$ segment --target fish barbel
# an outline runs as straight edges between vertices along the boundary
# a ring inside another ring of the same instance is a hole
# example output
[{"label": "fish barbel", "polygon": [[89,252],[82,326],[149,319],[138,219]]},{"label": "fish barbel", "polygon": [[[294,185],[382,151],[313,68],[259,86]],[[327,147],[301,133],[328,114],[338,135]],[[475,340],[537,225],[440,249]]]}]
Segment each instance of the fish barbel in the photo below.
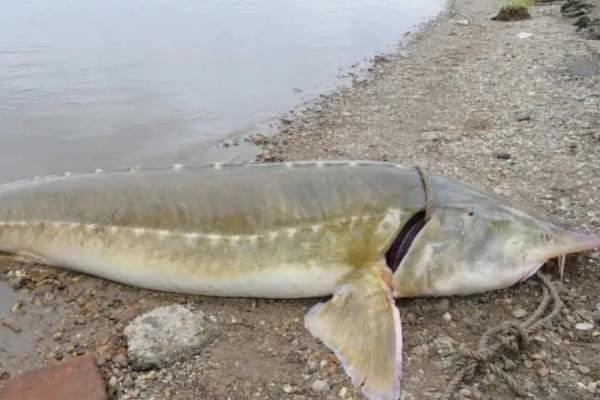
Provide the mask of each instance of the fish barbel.
[{"label": "fish barbel", "polygon": [[475,293],[505,287],[527,278],[551,258],[600,246],[600,237],[577,233],[519,209],[503,199],[460,182],[440,176],[431,176],[430,186],[435,200],[430,220],[424,218],[426,195],[419,171],[393,164],[356,161],[320,161],[271,164],[223,165],[123,171],[69,174],[0,185],[0,251],[32,258],[46,264],[71,269],[131,285],[158,290],[215,296],[287,298],[334,296],[328,301],[317,305],[306,315],[305,326],[337,354],[352,381],[369,399],[397,400],[400,388],[402,345],[400,318],[393,297],[431,296]]}]

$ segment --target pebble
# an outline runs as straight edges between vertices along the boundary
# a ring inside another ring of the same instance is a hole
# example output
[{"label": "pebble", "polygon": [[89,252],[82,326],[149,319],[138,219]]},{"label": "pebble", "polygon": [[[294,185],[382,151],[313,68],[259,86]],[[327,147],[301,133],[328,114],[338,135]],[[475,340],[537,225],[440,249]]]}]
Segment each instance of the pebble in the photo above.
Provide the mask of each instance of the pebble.
[{"label": "pebble", "polygon": [[456,352],[454,345],[455,342],[452,338],[443,336],[435,339],[433,343],[437,353],[438,354],[443,357],[448,357]]},{"label": "pebble", "polygon": [[589,367],[582,365],[577,365],[576,368],[580,374],[581,373],[582,375],[586,375],[590,374],[591,370]]},{"label": "pebble", "polygon": [[459,392],[460,395],[464,397],[470,398],[472,395],[471,391],[467,389],[460,389]]},{"label": "pebble", "polygon": [[128,362],[127,358],[124,354],[120,353],[113,356],[112,361],[112,362],[120,367],[125,368],[128,366]]},{"label": "pebble", "polygon": [[519,308],[514,309],[512,312],[513,317],[520,319],[526,316],[527,315],[527,311],[519,307]]},{"label": "pebble", "polygon": [[512,156],[510,153],[504,152],[499,152],[497,153],[496,154],[496,158],[502,160],[508,160],[512,158]]},{"label": "pebble", "polygon": [[339,392],[339,397],[343,398],[347,395],[348,391],[347,387],[342,387]]},{"label": "pebble", "polygon": [[449,299],[445,298],[444,298],[440,300],[438,304],[438,308],[442,311],[444,311],[444,312],[448,310],[450,303]]},{"label": "pebble", "polygon": [[529,121],[531,120],[531,115],[528,113],[523,112],[518,114],[517,114],[516,118],[518,122]]},{"label": "pebble", "polygon": [[106,361],[106,357],[103,355],[101,355],[97,357],[96,361],[96,365],[99,367],[101,367],[105,365],[107,360]]},{"label": "pebble", "polygon": [[452,317],[450,313],[447,312],[443,314],[443,319],[447,322],[448,322],[452,321]]},{"label": "pebble", "polygon": [[532,368],[537,372],[540,377],[544,377],[548,375],[549,375],[550,371],[549,370],[546,366],[543,361],[542,361],[538,359],[532,362]]},{"label": "pebble", "polygon": [[314,392],[318,394],[325,394],[330,391],[330,387],[328,382],[323,380],[317,380],[312,383],[311,387]]},{"label": "pebble", "polygon": [[538,370],[537,371],[537,372],[540,377],[544,377],[548,376],[550,372],[548,368],[542,368]]},{"label": "pebble", "polygon": [[23,276],[16,276],[16,277],[9,279],[8,284],[9,287],[15,290],[17,290],[23,288],[27,282],[27,278]]},{"label": "pebble", "polygon": [[284,384],[282,387],[282,391],[285,393],[289,394],[292,393],[293,389],[293,386],[289,384]]},{"label": "pebble", "polygon": [[576,329],[582,331],[587,331],[593,329],[594,325],[588,322],[579,322],[581,323],[577,323],[575,326]]},{"label": "pebble", "polygon": [[313,360],[309,360],[307,361],[308,371],[310,372],[314,372],[318,370],[319,368],[319,364],[317,361]]}]

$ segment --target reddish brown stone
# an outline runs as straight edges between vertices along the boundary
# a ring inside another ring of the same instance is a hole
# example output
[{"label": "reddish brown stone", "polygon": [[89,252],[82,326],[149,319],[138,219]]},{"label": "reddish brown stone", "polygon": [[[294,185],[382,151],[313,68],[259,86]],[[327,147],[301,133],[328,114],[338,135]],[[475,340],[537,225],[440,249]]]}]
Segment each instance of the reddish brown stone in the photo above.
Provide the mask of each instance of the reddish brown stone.
[{"label": "reddish brown stone", "polygon": [[52,364],[38,369],[26,372],[10,379],[6,382],[5,387],[0,394],[0,400],[107,400],[104,383],[97,368],[94,357],[90,356],[81,356],[59,363]]}]

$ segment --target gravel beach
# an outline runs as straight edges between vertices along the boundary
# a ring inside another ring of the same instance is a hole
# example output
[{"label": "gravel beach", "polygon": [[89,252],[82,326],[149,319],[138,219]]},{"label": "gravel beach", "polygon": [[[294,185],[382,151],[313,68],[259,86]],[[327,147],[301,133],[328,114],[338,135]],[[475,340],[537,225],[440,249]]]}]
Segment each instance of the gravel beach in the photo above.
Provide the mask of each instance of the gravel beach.
[{"label": "gravel beach", "polygon": [[[443,14],[407,37],[395,52],[378,55],[353,78],[351,85],[310,101],[281,118],[277,135],[262,140],[262,161],[313,159],[369,159],[418,166],[492,190],[558,222],[593,232],[600,233],[600,41],[589,39],[561,15],[559,2],[532,7],[530,20],[504,23],[492,21],[502,2],[498,0],[452,0]],[[2,320],[2,335],[26,335],[29,340],[19,343],[19,354],[0,348],[0,393],[8,378],[35,367],[82,354],[94,355],[111,399],[287,399],[363,399],[350,385],[336,358],[303,328],[303,316],[316,300],[225,299],[151,292],[44,266],[19,263],[7,259],[0,262],[0,281],[16,289],[11,315]],[[535,333],[524,350],[505,353],[495,364],[517,380],[530,399],[592,400],[600,395],[600,252],[569,256],[563,282],[552,264],[545,269],[558,284],[565,307],[551,325]],[[477,296],[398,300],[404,335],[404,372],[402,400],[438,399],[452,375],[460,345],[475,346],[485,329],[508,319],[522,320],[542,300],[539,282],[532,280],[508,289]],[[203,330],[189,333],[196,338],[195,345],[179,344],[173,355],[162,357],[169,336],[140,343],[149,328],[137,317],[147,312],[160,320],[199,320]],[[473,379],[458,389],[455,399],[512,399],[516,396],[496,374],[478,370]],[[136,337],[136,355],[126,344]],[[155,346],[162,354],[147,354]]]}]

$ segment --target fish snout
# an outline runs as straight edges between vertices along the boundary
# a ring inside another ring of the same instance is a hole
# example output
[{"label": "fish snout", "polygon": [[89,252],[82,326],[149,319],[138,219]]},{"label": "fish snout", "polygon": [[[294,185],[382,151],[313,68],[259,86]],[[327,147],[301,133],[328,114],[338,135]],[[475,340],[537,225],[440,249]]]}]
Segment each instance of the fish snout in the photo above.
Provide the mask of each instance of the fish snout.
[{"label": "fish snout", "polygon": [[587,234],[573,231],[560,227],[556,227],[551,235],[546,235],[548,239],[545,244],[532,252],[530,260],[537,262],[544,262],[550,259],[562,256],[568,254],[591,250],[596,248],[600,248],[600,236],[595,234]]}]

